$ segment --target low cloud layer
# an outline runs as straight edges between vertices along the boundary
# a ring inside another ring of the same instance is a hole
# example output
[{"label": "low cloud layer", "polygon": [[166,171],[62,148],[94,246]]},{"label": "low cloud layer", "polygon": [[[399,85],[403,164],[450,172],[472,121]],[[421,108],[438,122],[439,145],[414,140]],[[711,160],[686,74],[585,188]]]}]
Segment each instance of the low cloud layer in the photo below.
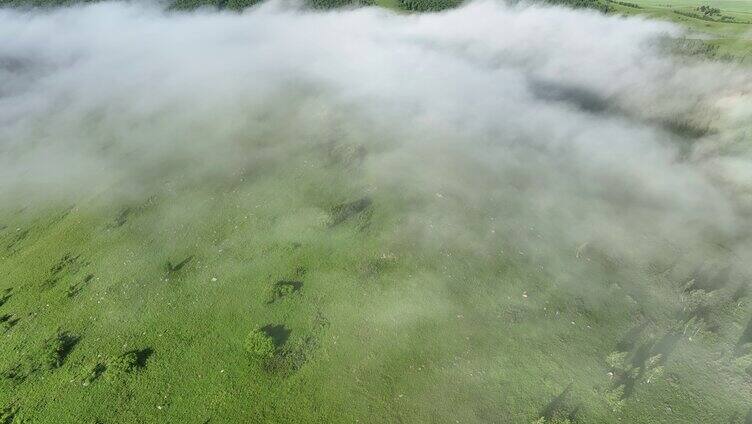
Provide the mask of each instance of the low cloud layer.
[{"label": "low cloud layer", "polygon": [[[501,204],[514,205],[496,217],[510,224],[524,216],[569,241],[586,242],[595,237],[610,245],[630,245],[648,233],[684,246],[709,239],[746,245],[750,165],[748,148],[751,82],[748,73],[731,65],[684,59],[667,55],[666,41],[682,32],[669,24],[563,9],[482,1],[439,14],[402,15],[376,8],[323,12],[303,11],[287,4],[269,3],[240,14],[209,11],[174,13],[141,4],[108,3],[49,10],[0,10],[0,117],[0,193],[9,203],[43,199],[66,200],[110,190],[120,194],[153,192],[158,182],[178,178],[189,184],[246,170],[299,148],[333,141],[358,145],[368,151],[365,178],[375,186],[452,196],[463,207],[493,208]],[[462,212],[446,208],[442,217],[461,227]],[[415,213],[432,214],[434,205]]]},{"label": "low cloud layer", "polygon": [[[744,145],[750,113],[748,73],[729,65],[690,62],[665,55],[665,38],[681,34],[676,27],[651,21],[602,16],[596,13],[530,6],[508,7],[495,2],[477,2],[449,12],[426,15],[400,15],[376,8],[315,13],[273,2],[240,14],[211,12],[169,13],[148,5],[108,3],[40,11],[0,11],[0,94],[0,192],[5,196],[66,197],[112,185],[129,190],[141,190],[157,177],[176,172],[196,179],[237,170],[290,143],[315,143],[335,136],[366,145],[386,145],[367,161],[372,179],[423,190],[449,184],[461,196],[479,200],[499,193],[522,200],[532,212],[570,217],[575,225],[608,227],[615,218],[620,231],[629,232],[643,224],[686,228],[693,221],[726,233],[738,232],[738,203],[745,200],[750,165]],[[514,179],[526,180],[526,189],[511,194]],[[467,187],[456,172],[481,180]],[[470,164],[477,176],[456,168]]]}]

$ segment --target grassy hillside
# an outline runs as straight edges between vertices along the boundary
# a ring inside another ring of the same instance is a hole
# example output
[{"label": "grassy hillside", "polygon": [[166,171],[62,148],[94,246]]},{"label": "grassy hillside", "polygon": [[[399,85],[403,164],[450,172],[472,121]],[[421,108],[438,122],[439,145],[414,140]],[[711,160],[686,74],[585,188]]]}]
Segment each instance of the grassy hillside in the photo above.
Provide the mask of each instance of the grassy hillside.
[{"label": "grassy hillside", "polygon": [[[103,8],[77,20],[68,15],[0,21],[19,25],[19,38],[0,57],[0,100],[0,211],[0,423],[64,423],[708,423],[752,423],[752,293],[749,289],[750,191],[745,173],[750,151],[746,70],[726,64],[665,56],[638,43],[660,31],[600,15],[557,11],[523,16],[489,4],[467,12],[474,27],[377,11],[328,14],[312,25],[305,14],[265,15],[240,22],[237,14],[166,17],[162,12]],[[616,11],[682,21],[716,34],[723,53],[741,53],[741,24],[710,22],[680,15],[646,1],[638,6],[609,5]],[[748,8],[728,0],[722,11],[742,19]],[[75,31],[81,22],[113,33]],[[439,7],[402,3],[398,6],[423,11]],[[451,38],[456,28],[477,29]]]},{"label": "grassy hillside", "polygon": [[[666,20],[678,23],[688,28],[694,32],[694,36],[701,39],[711,47],[713,56],[725,56],[746,62],[752,58],[752,2],[740,0],[712,1],[690,0],[663,1],[657,0],[638,0],[631,2],[609,2],[613,11],[630,15],[641,15],[656,19]],[[719,9],[717,13],[706,14],[699,9],[703,6],[708,6]]]},{"label": "grassy hillside", "polygon": [[[5,205],[0,221],[3,342],[0,351],[0,397],[6,422],[372,422],[531,422],[540,417],[568,417],[576,423],[742,422],[750,401],[747,372],[752,361],[740,348],[751,339],[744,328],[752,307],[745,283],[726,271],[724,248],[710,246],[719,259],[707,258],[702,263],[659,263],[643,270],[585,244],[570,251],[575,261],[564,269],[538,265],[536,257],[547,250],[544,242],[522,251],[513,239],[534,236],[537,230],[504,222],[489,226],[487,212],[505,207],[505,197],[491,198],[479,205],[465,204],[460,194],[402,193],[395,186],[374,188],[360,169],[361,150],[345,146],[318,146],[301,148],[250,173],[198,186],[170,188],[122,203],[96,197],[43,210],[21,204]],[[432,238],[431,226],[411,224],[407,210],[435,210],[437,226],[444,211],[463,210],[473,243]],[[259,330],[270,337],[274,346],[259,356],[251,333]]]},{"label": "grassy hillside", "polygon": [[673,22],[688,28],[691,32],[688,37],[691,42],[684,47],[686,52],[692,54],[701,54],[716,59],[746,62],[752,61],[752,2],[741,0],[704,1],[700,0],[674,0],[670,1],[654,0],[619,1],[614,0],[546,0],[547,3],[572,7],[593,9],[612,14],[621,14],[629,16],[640,16]]}]

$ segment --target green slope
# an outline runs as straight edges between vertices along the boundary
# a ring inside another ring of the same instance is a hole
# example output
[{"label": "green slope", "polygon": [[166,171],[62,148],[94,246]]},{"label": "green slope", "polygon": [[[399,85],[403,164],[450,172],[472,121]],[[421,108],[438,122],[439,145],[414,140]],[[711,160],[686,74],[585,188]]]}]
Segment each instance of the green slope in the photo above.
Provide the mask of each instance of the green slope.
[{"label": "green slope", "polygon": [[[648,264],[596,244],[555,245],[561,232],[554,210],[536,216],[510,200],[525,196],[534,178],[507,181],[490,165],[451,146],[433,152],[432,160],[457,183],[414,189],[374,173],[370,159],[391,149],[389,140],[276,141],[271,138],[243,143],[243,153],[265,160],[239,164],[233,171],[198,180],[190,171],[146,176],[150,183],[135,192],[123,188],[125,182],[96,186],[92,193],[64,202],[13,199],[0,207],[0,423],[131,423],[327,422],[668,423],[745,423],[750,419],[752,360],[752,303],[745,276],[733,270],[744,261],[711,237],[693,252],[646,233],[638,249],[661,252]],[[483,195],[464,192],[470,186]]]},{"label": "green slope", "polygon": [[[157,191],[114,204],[107,194],[43,210],[21,204],[6,205],[1,215],[0,289],[5,293],[0,310],[4,327],[0,349],[0,402],[17,423],[107,422],[531,422],[541,416],[571,416],[577,423],[739,422],[751,400],[745,369],[752,359],[737,350],[750,309],[749,297],[735,277],[723,276],[724,248],[707,247],[718,259],[706,258],[702,284],[686,288],[696,263],[666,262],[642,269],[591,246],[581,246],[557,265],[539,266],[536,258],[548,250],[546,229],[541,242],[522,252],[515,239],[529,239],[528,230],[514,221],[514,213],[488,233],[488,218],[509,206],[505,195],[472,202],[449,189],[444,194],[404,192],[385,183],[377,188],[362,167],[363,149],[326,144],[295,147],[252,172],[198,184],[159,182]],[[463,241],[440,235],[449,229],[410,223],[411,213],[432,211],[436,226],[457,212],[465,216]],[[257,328],[269,334],[277,345],[271,358],[260,358],[247,352],[247,336]]]},{"label": "green slope", "polygon": [[[651,18],[672,21],[687,27],[694,33],[693,37],[701,40],[711,46],[713,56],[726,58],[748,62],[752,56],[752,2],[731,0],[724,1],[679,0],[670,2],[654,0],[638,0],[631,2],[611,2],[611,6],[614,12],[630,15],[639,15]],[[707,16],[697,9],[703,6],[711,6],[719,9],[719,13]]]}]

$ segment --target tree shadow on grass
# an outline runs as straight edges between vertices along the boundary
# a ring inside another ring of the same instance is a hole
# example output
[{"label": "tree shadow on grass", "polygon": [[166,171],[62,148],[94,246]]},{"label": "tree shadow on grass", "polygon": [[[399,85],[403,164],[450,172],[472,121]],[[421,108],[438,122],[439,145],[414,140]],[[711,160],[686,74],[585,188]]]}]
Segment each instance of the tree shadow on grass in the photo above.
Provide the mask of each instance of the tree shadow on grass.
[{"label": "tree shadow on grass", "polygon": [[740,355],[744,350],[745,345],[752,342],[752,318],[750,318],[746,325],[744,330],[740,336],[737,342],[735,349],[735,354]]},{"label": "tree shadow on grass", "polygon": [[287,329],[284,325],[276,325],[268,324],[260,329],[266,334],[274,341],[275,347],[279,348],[285,344],[290,336],[291,330]]},{"label": "tree shadow on grass", "polygon": [[3,306],[12,296],[12,288],[6,288],[2,293],[0,296],[0,306]]},{"label": "tree shadow on grass", "polygon": [[571,422],[575,422],[581,407],[581,405],[572,399],[572,391],[573,383],[570,383],[561,393],[553,398],[541,411],[539,415],[547,421],[545,422],[568,419]]},{"label": "tree shadow on grass", "polygon": [[180,262],[175,264],[168,260],[166,266],[168,273],[175,273],[180,271],[188,264],[193,260],[194,256],[190,255]]}]

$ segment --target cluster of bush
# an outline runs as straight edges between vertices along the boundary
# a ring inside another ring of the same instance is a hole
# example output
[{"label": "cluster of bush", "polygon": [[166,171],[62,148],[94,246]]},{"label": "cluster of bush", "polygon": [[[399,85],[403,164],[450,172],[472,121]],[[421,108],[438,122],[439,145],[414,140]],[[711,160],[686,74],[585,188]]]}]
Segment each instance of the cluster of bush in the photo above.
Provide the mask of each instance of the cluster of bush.
[{"label": "cluster of bush", "polygon": [[21,358],[20,361],[2,373],[2,377],[17,383],[23,383],[30,375],[40,372],[49,371],[53,371],[61,367],[69,354],[80,340],[78,335],[65,331],[59,331],[54,335],[47,339],[39,346]]},{"label": "cluster of bush", "polygon": [[245,344],[245,348],[248,353],[261,367],[265,371],[271,374],[282,376],[286,376],[300,369],[306,361],[311,353],[318,345],[317,339],[311,336],[295,339],[290,342],[275,342],[274,337],[262,329],[253,329],[246,337]]},{"label": "cluster of bush", "polygon": [[708,16],[721,15],[721,10],[718,8],[712,7],[708,5],[702,5],[698,7],[697,6],[696,10],[701,13],[705,16]]},{"label": "cluster of bush", "polygon": [[679,15],[702,20],[713,22],[736,23],[749,23],[747,22],[739,22],[732,16],[726,15],[722,15],[721,10],[717,8],[705,5],[703,5],[696,8],[694,12],[677,10],[673,12]]},{"label": "cluster of bush", "polygon": [[116,382],[125,380],[128,375],[144,368],[149,357],[152,353],[152,348],[147,348],[139,350],[132,350],[110,358],[103,362],[97,361],[90,367],[85,369],[82,377],[83,385],[87,386],[95,381],[104,375],[107,380]]},{"label": "cluster of bush", "polygon": [[253,358],[261,360],[269,360],[275,355],[276,347],[273,338],[260,329],[253,329],[247,336],[245,342],[245,347],[247,351]]}]

